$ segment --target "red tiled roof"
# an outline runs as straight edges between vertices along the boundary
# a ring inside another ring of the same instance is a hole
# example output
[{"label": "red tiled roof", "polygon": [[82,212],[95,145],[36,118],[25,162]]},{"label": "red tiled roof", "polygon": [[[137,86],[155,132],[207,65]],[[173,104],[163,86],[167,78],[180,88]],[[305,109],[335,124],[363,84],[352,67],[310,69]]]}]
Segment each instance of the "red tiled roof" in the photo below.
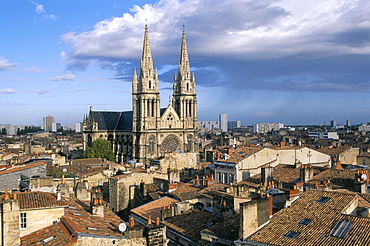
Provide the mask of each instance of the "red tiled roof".
[{"label": "red tiled roof", "polygon": [[246,146],[238,149],[229,154],[230,158],[226,160],[218,160],[221,162],[239,162],[245,159],[263,149],[265,147],[256,147]]},{"label": "red tiled roof", "polygon": [[147,220],[150,215],[153,221],[156,217],[161,218],[161,210],[165,207],[172,204],[179,202],[178,200],[168,197],[163,197],[158,199],[138,207],[131,210],[130,212],[140,216],[141,217],[146,220]]},{"label": "red tiled roof", "polygon": [[69,203],[62,199],[61,200],[57,200],[55,195],[51,193],[41,192],[25,192],[23,193],[17,193],[17,198],[19,199],[20,209],[33,209],[59,207],[66,207]]},{"label": "red tiled roof", "polygon": [[207,228],[207,225],[214,222],[215,218],[212,214],[204,210],[190,210],[180,215],[167,219],[161,223],[165,224],[169,228],[175,231],[196,242],[196,241],[200,240],[201,236],[200,233],[203,229]]},{"label": "red tiled roof", "polygon": [[[337,245],[366,245],[370,240],[370,218],[365,218],[341,214],[358,199],[356,194],[346,194],[335,192],[313,191],[307,191],[294,203],[288,208],[279,211],[271,218],[270,223],[258,231],[248,238],[250,240],[276,245]],[[344,238],[335,237],[330,235],[330,232],[341,218],[354,222],[352,227]],[[294,231],[299,233],[297,237],[293,239],[283,236],[290,231]],[[316,201],[321,197],[328,197],[330,198],[325,204]],[[312,219],[308,225],[300,225],[299,222],[304,219]]]},{"label": "red tiled roof", "polygon": [[203,230],[204,232],[216,235],[217,236],[232,241],[237,240],[239,236],[240,220],[240,215],[241,214],[237,213],[236,214],[212,225],[206,229]]},{"label": "red tiled roof", "polygon": [[338,155],[344,152],[349,149],[351,149],[351,147],[349,146],[342,146],[338,147],[335,147],[337,148],[331,147],[324,147],[319,149],[315,149],[318,151],[325,154],[332,155]]},{"label": "red tiled roof", "polygon": [[44,245],[43,240],[53,237],[52,241],[49,242],[50,246],[51,245],[65,246],[74,244],[76,241],[68,232],[64,225],[60,222],[56,223],[58,224],[54,224],[34,232],[22,237],[21,238],[21,245],[24,246],[36,246],[40,245],[40,246]]}]

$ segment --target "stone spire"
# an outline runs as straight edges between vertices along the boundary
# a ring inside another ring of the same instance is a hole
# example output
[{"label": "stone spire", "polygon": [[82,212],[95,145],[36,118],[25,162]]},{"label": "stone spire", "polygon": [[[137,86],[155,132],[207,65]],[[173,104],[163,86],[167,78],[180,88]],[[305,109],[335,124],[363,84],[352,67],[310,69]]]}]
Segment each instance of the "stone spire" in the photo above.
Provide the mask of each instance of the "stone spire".
[{"label": "stone spire", "polygon": [[148,26],[146,23],[145,28],[144,39],[143,46],[143,50],[141,60],[140,77],[145,77],[143,78],[154,75],[153,74],[153,63],[150,46],[149,37]]},{"label": "stone spire", "polygon": [[137,93],[138,87],[138,80],[137,75],[136,68],[134,68],[134,72],[132,80],[132,93]]},{"label": "stone spire", "polygon": [[182,38],[181,51],[179,64],[178,73],[179,79],[189,79],[190,77],[190,65],[188,56],[188,52],[186,43],[186,39],[185,30],[183,30],[182,34]]}]

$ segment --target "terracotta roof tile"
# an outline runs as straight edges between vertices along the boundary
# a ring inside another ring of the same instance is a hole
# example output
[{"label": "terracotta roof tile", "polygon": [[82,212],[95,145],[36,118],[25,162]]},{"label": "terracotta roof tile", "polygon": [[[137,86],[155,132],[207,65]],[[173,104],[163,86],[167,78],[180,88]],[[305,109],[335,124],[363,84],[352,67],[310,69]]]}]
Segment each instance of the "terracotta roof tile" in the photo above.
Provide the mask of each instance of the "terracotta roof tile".
[{"label": "terracotta roof tile", "polygon": [[[370,218],[365,218],[341,214],[358,199],[356,194],[346,194],[335,192],[313,191],[309,191],[304,193],[299,199],[289,207],[278,212],[271,218],[270,223],[252,235],[249,239],[255,241],[276,245],[366,245],[370,240]],[[330,232],[341,218],[354,222],[353,226],[349,231],[345,238],[339,238],[330,235]],[[290,231],[294,231],[300,233],[297,237],[293,239],[283,236]],[[308,225],[300,225],[299,222],[304,218],[312,220]],[[326,197],[331,198],[324,204],[316,202],[321,197]]]},{"label": "terracotta roof tile", "polygon": [[239,234],[240,222],[240,214],[238,213],[234,215],[225,219],[225,220],[218,222],[213,225],[209,226],[208,228],[203,230],[204,232],[216,235],[216,236],[229,240],[233,241],[238,239]]},{"label": "terracotta roof tile", "polygon": [[196,242],[196,241],[200,240],[201,237],[200,232],[208,227],[206,226],[209,225],[215,221],[215,217],[210,213],[204,210],[190,210],[180,215],[167,219],[161,223],[165,224],[169,228],[175,231]]},{"label": "terracotta roof tile", "polygon": [[61,246],[70,245],[76,242],[74,238],[70,236],[67,230],[64,225],[60,222],[54,224],[22,237],[21,238],[21,245],[24,246],[36,246],[40,246],[44,245],[43,240],[47,239],[51,239],[50,243],[48,244],[52,245],[56,245]]},{"label": "terracotta roof tile", "polygon": [[158,199],[138,207],[131,210],[130,212],[140,216],[141,217],[146,220],[147,220],[150,215],[154,221],[156,217],[161,218],[161,210],[166,206],[179,202],[178,200],[168,197],[163,197]]},{"label": "terracotta roof tile", "polygon": [[38,209],[43,208],[60,207],[64,207],[68,206],[68,201],[67,203],[64,199],[58,200],[56,199],[56,195],[52,193],[40,192],[25,192],[21,193],[17,193],[17,198],[19,199],[20,209]]},{"label": "terracotta roof tile", "polygon": [[254,154],[263,149],[263,147],[256,147],[246,146],[236,150],[229,154],[230,158],[226,160],[218,160],[221,162],[234,162],[236,163],[241,161],[244,159],[248,158],[249,156]]}]

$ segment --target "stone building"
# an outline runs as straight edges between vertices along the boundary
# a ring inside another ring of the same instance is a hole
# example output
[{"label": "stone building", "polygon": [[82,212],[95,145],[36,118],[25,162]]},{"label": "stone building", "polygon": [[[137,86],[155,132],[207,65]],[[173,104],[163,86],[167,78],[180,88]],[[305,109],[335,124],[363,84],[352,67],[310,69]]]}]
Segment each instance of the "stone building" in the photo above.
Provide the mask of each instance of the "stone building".
[{"label": "stone building", "polygon": [[112,211],[118,214],[123,217],[127,217],[129,210],[131,209],[130,204],[130,200],[134,198],[134,189],[130,189],[130,187],[136,184],[145,183],[153,183],[153,178],[167,179],[168,177],[166,173],[152,172],[148,172],[145,169],[137,168],[129,172],[109,178],[109,206]]},{"label": "stone building", "polygon": [[118,162],[123,162],[132,159],[136,159],[141,163],[148,163],[148,159],[154,159],[161,156],[168,152],[176,151],[193,152],[198,151],[198,141],[197,134],[199,126],[197,120],[197,108],[196,85],[194,73],[191,73],[186,42],[185,32],[182,33],[182,39],[180,59],[177,73],[174,77],[173,92],[172,98],[166,108],[160,108],[160,101],[158,72],[154,69],[149,40],[148,28],[146,24],[145,30],[140,70],[138,75],[135,69],[132,80],[132,111],[120,112],[94,111],[90,108],[89,114],[84,120],[83,124],[84,148],[88,147],[97,138],[106,139],[111,142]]}]

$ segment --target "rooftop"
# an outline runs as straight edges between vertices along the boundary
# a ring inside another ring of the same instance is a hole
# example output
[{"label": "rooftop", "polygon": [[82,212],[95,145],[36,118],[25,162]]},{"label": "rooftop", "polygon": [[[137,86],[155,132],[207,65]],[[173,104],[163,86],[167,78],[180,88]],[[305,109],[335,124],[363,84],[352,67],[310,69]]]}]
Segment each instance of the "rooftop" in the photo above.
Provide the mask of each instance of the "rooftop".
[{"label": "rooftop", "polygon": [[[290,207],[277,212],[267,225],[248,238],[250,240],[276,245],[366,245],[370,238],[370,233],[368,233],[370,226],[370,218],[357,217],[347,214],[353,211],[345,211],[357,204],[356,203],[358,198],[356,194],[347,194],[335,192],[313,191],[307,191],[296,201]],[[342,231],[343,227],[339,221],[344,220],[344,224],[349,224],[348,231]],[[305,219],[306,223],[301,223]]]}]

